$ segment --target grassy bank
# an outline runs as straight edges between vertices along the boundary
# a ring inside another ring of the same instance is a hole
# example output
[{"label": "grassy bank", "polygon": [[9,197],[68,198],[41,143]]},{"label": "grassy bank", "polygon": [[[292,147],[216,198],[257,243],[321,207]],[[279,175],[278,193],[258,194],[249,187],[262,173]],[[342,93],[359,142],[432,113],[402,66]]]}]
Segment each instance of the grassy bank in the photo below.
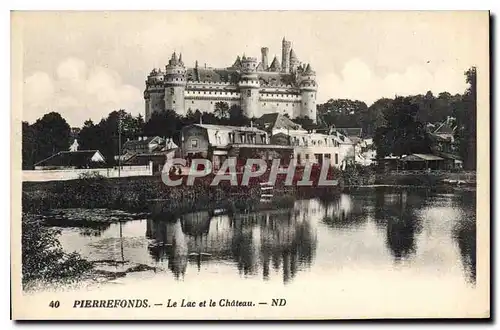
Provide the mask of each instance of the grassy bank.
[{"label": "grassy bank", "polygon": [[[160,212],[176,211],[181,212],[218,207],[245,211],[258,206],[261,196],[260,183],[267,181],[269,172],[257,178],[251,178],[249,184],[233,186],[227,181],[222,181],[216,185],[211,185],[214,175],[196,179],[194,185],[187,185],[183,177],[184,183],[178,186],[168,186],[164,183],[159,175],[153,176],[113,178],[106,178],[97,176],[80,178],[76,180],[41,182],[23,182],[22,201],[23,211],[37,214],[51,209],[72,208],[100,208],[117,209],[132,212],[148,212],[161,206]],[[339,191],[339,187],[327,187],[319,189],[311,187],[284,186],[285,175],[278,175],[278,179],[272,192],[280,198],[283,197],[315,193],[334,193]],[[340,172],[335,174],[332,170],[327,179],[341,178]],[[302,178],[302,172],[298,171],[294,177],[294,184]],[[311,181],[317,182],[319,171],[311,173]],[[236,179],[241,183],[241,174]]]}]

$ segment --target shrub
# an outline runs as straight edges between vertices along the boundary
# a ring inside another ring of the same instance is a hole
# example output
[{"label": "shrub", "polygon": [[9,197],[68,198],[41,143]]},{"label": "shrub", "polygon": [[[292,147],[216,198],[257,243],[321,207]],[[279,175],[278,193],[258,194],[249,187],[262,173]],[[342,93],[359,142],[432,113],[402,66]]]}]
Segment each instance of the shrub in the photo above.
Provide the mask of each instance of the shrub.
[{"label": "shrub", "polygon": [[42,221],[31,215],[23,214],[22,217],[22,281],[24,285],[33,280],[52,281],[62,279],[74,280],[84,273],[92,269],[92,264],[82,258],[76,252],[68,254],[64,252],[57,238],[59,231],[55,229],[44,226]]}]

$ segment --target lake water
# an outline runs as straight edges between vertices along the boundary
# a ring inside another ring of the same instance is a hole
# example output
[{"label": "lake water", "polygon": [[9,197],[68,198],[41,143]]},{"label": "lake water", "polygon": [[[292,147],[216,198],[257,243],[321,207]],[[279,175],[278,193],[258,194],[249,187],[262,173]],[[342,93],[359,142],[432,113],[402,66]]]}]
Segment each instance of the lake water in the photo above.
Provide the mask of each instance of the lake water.
[{"label": "lake water", "polygon": [[[351,294],[369,287],[371,295],[377,295],[397,313],[399,295],[426,292],[437,296],[430,299],[419,298],[415,303],[432,310],[432,306],[454,310],[453,297],[473,299],[476,282],[476,240],[475,191],[434,192],[426,190],[381,187],[354,191],[329,198],[314,198],[295,201],[289,208],[236,215],[219,214],[207,211],[155,219],[136,220],[105,225],[100,228],[61,228],[60,241],[66,251],[76,251],[89,260],[107,259],[146,264],[160,268],[157,272],[132,273],[111,283],[101,283],[100,288],[119,284],[124,289],[156,286],[168,287],[177,283],[198,286],[201,280],[213,290],[227,289],[228,283],[247,283],[257,290],[295,287],[296,291],[319,289],[313,283],[330,283],[338,296]],[[358,300],[350,298],[350,304],[356,304]],[[364,301],[360,293],[358,303]]]}]

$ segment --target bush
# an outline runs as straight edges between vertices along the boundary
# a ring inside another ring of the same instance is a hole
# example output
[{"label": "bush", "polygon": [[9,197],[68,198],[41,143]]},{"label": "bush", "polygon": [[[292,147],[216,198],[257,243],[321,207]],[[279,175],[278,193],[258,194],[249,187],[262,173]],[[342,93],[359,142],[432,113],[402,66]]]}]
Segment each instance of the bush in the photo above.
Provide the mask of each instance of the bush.
[{"label": "bush", "polygon": [[82,258],[76,252],[68,254],[64,252],[57,238],[59,231],[55,229],[44,226],[42,221],[31,215],[23,214],[22,217],[22,281],[24,285],[33,280],[51,281],[63,279],[74,280],[86,272],[92,269],[92,264]]},{"label": "bush", "polygon": [[87,180],[89,179],[93,180],[98,179],[105,179],[105,177],[97,171],[93,171],[91,172],[85,172],[81,173],[78,175],[78,179],[82,179]]}]

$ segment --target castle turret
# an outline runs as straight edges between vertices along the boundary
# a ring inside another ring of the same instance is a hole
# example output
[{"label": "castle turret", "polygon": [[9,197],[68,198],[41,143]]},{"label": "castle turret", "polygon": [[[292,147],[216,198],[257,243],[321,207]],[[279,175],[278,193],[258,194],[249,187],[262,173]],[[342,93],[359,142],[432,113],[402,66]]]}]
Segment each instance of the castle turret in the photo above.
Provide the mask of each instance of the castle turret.
[{"label": "castle turret", "polygon": [[299,61],[293,49],[291,49],[290,54],[290,71],[291,73],[295,73],[299,65]]},{"label": "castle turret", "polygon": [[290,41],[286,41],[283,37],[282,44],[282,72],[287,73],[291,72],[290,71],[290,57],[291,43]]},{"label": "castle turret", "polygon": [[241,77],[239,83],[239,87],[241,96],[241,105],[244,115],[248,117],[260,117],[259,108],[259,93],[260,85],[256,71],[257,63],[257,59],[252,57],[247,57],[244,55],[241,60]]},{"label": "castle turret", "polygon": [[316,74],[311,68],[310,64],[306,64],[308,65],[301,71],[299,78],[300,83],[299,83],[301,94],[302,103],[301,104],[301,111],[300,116],[303,117],[307,116],[315,122],[316,122],[317,118],[316,109],[316,95],[317,89],[316,78]]},{"label": "castle turret", "polygon": [[179,115],[185,115],[184,93],[186,86],[186,69],[182,60],[182,55],[180,55],[178,59],[175,52],[174,52],[166,67],[165,74],[165,109],[175,110]]},{"label": "castle turret", "polygon": [[151,117],[154,112],[160,112],[165,110],[165,106],[164,97],[165,94],[164,85],[165,74],[159,69],[153,69],[150,74],[149,74],[145,83],[146,84],[146,88],[144,92],[145,106],[145,120],[148,121]]},{"label": "castle turret", "polygon": [[262,47],[261,50],[262,57],[261,59],[262,69],[263,71],[267,71],[268,67],[268,57],[269,49],[266,47]]}]

